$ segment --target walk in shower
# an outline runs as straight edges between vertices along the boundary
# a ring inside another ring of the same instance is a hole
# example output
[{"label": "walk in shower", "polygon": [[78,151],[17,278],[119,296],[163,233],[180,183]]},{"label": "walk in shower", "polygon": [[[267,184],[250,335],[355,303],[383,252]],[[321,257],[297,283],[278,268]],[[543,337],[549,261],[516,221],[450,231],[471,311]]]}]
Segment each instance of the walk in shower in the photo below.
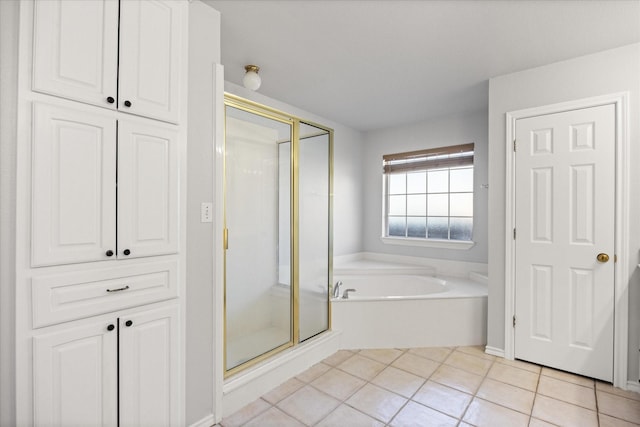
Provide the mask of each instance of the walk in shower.
[{"label": "walk in shower", "polygon": [[332,248],[332,153],[333,131],[321,125],[227,94],[225,98],[225,164],[224,168],[225,256],[225,374],[230,375],[330,329],[329,287],[331,282]]}]

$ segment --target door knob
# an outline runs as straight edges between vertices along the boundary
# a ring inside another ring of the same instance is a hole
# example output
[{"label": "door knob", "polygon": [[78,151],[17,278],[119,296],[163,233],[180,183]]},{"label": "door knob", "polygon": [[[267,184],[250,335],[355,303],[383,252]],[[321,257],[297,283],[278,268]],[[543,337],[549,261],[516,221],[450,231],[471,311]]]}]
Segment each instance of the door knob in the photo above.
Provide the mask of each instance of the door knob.
[{"label": "door knob", "polygon": [[597,261],[603,263],[604,263],[608,262],[609,258],[609,255],[605,253],[599,253],[597,256]]}]

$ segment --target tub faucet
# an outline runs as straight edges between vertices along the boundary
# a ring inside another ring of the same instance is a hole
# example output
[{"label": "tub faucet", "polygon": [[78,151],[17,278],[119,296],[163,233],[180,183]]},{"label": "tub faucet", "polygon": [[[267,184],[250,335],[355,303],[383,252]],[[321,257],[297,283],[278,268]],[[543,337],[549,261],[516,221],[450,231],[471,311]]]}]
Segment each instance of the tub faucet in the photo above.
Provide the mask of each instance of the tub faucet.
[{"label": "tub faucet", "polygon": [[338,280],[334,286],[333,291],[333,297],[335,298],[339,298],[340,296],[340,286],[343,284],[341,280]]},{"label": "tub faucet", "polygon": [[349,297],[349,292],[356,292],[356,289],[350,288],[348,289],[347,289],[343,292],[342,299],[348,299]]}]

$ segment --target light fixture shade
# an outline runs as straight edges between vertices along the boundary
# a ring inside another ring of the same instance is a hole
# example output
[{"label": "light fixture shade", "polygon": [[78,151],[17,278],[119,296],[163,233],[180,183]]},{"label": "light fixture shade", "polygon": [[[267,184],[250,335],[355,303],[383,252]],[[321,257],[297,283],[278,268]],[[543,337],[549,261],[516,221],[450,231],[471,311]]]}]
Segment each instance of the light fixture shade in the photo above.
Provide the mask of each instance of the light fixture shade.
[{"label": "light fixture shade", "polygon": [[256,91],[260,87],[261,83],[261,79],[259,75],[258,76],[259,67],[254,65],[245,66],[246,73],[243,79],[243,85],[248,89]]}]

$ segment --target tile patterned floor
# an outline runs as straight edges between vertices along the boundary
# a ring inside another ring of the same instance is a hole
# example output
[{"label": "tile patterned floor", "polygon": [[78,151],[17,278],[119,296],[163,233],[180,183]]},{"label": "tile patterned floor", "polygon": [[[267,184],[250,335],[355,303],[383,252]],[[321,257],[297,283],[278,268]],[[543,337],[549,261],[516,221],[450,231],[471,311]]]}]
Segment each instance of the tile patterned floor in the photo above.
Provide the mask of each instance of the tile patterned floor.
[{"label": "tile patterned floor", "polygon": [[494,427],[596,426],[605,427],[640,426],[640,394],[617,389],[606,383],[520,361],[511,361],[485,354],[481,347],[388,349],[349,351],[339,351],[296,377],[291,379],[222,421],[222,427],[254,426],[259,427],[316,426],[325,427],[489,426]]}]

